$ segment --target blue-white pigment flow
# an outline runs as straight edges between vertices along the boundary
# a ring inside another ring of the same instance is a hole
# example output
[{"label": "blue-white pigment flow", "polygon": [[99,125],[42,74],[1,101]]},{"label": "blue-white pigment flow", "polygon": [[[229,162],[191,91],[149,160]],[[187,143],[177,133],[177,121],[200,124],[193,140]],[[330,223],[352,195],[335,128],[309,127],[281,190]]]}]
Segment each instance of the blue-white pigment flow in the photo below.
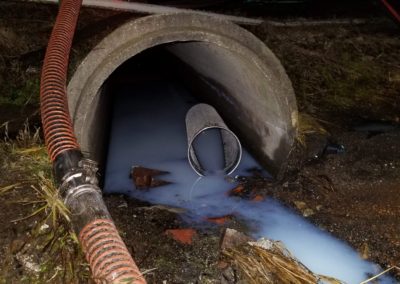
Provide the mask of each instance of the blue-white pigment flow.
[{"label": "blue-white pigment flow", "polygon": [[221,133],[221,129],[208,129],[201,132],[194,140],[192,144],[193,145],[193,149],[200,164],[206,175],[210,175],[220,173],[222,173],[225,167],[224,162],[224,154]]},{"label": "blue-white pigment flow", "polygon": [[[185,126],[185,114],[197,101],[181,86],[164,80],[150,83],[140,83],[134,87],[130,86],[117,93],[114,105],[104,190],[108,193],[120,193],[156,204],[169,205],[188,209],[192,221],[197,222],[205,217],[222,216],[233,212],[253,226],[253,237],[264,237],[282,241],[291,252],[305,265],[315,273],[331,276],[350,284],[358,283],[379,272],[380,268],[372,263],[362,260],[352,248],[316,227],[276,201],[270,199],[256,203],[233,197],[227,197],[226,192],[233,188],[236,184],[230,183],[220,176],[209,176],[201,178],[192,170],[187,159],[187,142]],[[173,184],[147,190],[136,190],[129,176],[130,168],[135,165],[171,172],[159,178],[172,182]],[[244,174],[248,168],[260,167],[254,159],[244,150],[241,164],[232,175]],[[395,281],[385,277],[380,283],[395,283]]]}]

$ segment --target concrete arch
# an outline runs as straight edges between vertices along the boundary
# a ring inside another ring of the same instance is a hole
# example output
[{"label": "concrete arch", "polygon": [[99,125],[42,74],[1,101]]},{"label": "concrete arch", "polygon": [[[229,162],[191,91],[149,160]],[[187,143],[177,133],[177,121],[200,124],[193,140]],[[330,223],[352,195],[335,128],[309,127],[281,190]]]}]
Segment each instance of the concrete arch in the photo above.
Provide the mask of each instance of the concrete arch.
[{"label": "concrete arch", "polygon": [[78,139],[83,151],[88,152],[91,158],[98,159],[104,149],[105,135],[103,127],[107,105],[102,98],[106,80],[120,65],[136,55],[155,46],[165,45],[166,50],[184,63],[196,77],[193,81],[209,103],[217,109],[243,142],[264,166],[274,174],[279,174],[284,167],[296,134],[297,124],[297,109],[293,89],[290,81],[278,59],[262,42],[249,32],[234,24],[203,16],[187,14],[169,14],[143,17],[124,24],[105,37],[82,61],[73,75],[68,86],[68,96],[70,112]]}]

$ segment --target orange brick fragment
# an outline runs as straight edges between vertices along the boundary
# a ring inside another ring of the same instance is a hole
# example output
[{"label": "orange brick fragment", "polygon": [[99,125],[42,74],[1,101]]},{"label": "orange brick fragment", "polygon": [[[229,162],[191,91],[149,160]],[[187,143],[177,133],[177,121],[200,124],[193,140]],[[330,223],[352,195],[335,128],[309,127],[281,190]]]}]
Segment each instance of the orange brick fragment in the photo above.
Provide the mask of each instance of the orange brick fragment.
[{"label": "orange brick fragment", "polygon": [[260,195],[256,195],[252,200],[254,202],[260,202],[264,200],[264,197]]},{"label": "orange brick fragment", "polygon": [[188,244],[188,245],[192,244],[194,236],[197,234],[196,231],[196,230],[190,228],[188,229],[169,229],[165,231],[165,234],[170,236],[175,240],[183,244]]},{"label": "orange brick fragment", "polygon": [[227,216],[214,217],[210,217],[206,218],[206,221],[217,224],[218,225],[222,225],[229,221],[232,217],[231,215],[225,215]]},{"label": "orange brick fragment", "polygon": [[239,195],[244,191],[244,187],[243,185],[239,185],[229,191],[227,193],[228,196],[234,196]]}]

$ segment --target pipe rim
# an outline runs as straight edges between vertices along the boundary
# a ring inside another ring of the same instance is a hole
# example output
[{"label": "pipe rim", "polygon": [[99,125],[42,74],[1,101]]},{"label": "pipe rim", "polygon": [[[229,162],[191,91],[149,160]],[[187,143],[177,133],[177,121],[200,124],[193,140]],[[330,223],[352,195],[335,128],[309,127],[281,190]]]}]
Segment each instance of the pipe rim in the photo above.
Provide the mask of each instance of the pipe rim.
[{"label": "pipe rim", "polygon": [[[262,158],[272,163],[270,170],[272,174],[279,175],[284,168],[296,135],[298,122],[296,101],[292,85],[281,63],[267,46],[250,32],[236,25],[213,17],[186,14],[170,14],[146,16],[124,24],[105,37],[96,47],[92,49],[76,70],[68,86],[70,109],[77,135],[83,151],[87,151],[93,147],[91,142],[84,134],[91,127],[86,124],[95,116],[90,109],[100,97],[103,84],[107,79],[121,64],[143,51],[162,44],[188,42],[200,42],[212,44],[229,51],[247,60],[251,64],[255,66],[265,79],[267,85],[274,85],[268,88],[268,93],[262,93],[266,98],[271,96],[276,99],[278,116],[282,117],[282,124],[276,125],[282,135],[284,159],[279,158],[276,163],[274,153],[262,154]],[[100,61],[95,64],[90,64],[91,61]],[[136,36],[126,36],[134,32]],[[269,121],[263,121],[267,126]],[[262,147],[258,144],[253,147]],[[263,147],[269,147],[266,143]]]},{"label": "pipe rim", "polygon": [[[242,147],[240,141],[237,136],[230,129],[220,126],[208,126],[203,128],[196,132],[196,133],[191,140],[188,145],[187,155],[189,163],[193,170],[201,177],[207,176],[206,175],[207,170],[206,172],[202,167],[197,168],[196,164],[193,162],[193,158],[191,154],[191,150],[193,149],[193,143],[199,135],[208,130],[213,129],[220,129],[221,131],[225,131],[229,134],[233,136],[237,145],[239,150],[236,156],[235,162],[221,170],[225,175],[229,175],[233,173],[237,168],[240,164],[242,157]],[[194,149],[193,152],[195,152]]]}]

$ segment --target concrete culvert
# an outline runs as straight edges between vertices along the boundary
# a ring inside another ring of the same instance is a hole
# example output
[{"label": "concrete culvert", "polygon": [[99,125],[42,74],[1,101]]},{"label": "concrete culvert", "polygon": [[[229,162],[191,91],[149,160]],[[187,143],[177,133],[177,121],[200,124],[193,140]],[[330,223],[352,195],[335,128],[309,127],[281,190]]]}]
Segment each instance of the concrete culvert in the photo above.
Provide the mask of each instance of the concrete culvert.
[{"label": "concrete culvert", "polygon": [[269,172],[277,176],[283,171],[295,137],[297,125],[297,110],[295,98],[291,83],[278,59],[274,55],[262,42],[249,32],[233,24],[209,17],[187,14],[171,14],[144,17],[125,23],[105,37],[96,47],[91,50],[75,71],[68,86],[69,106],[77,137],[83,152],[88,153],[91,158],[103,164],[108,141],[109,129],[106,127],[110,118],[110,78],[117,76],[119,67],[145,54],[150,58],[157,55],[158,60],[168,64],[176,74],[202,101],[215,107],[226,123],[238,136],[240,140]]}]

